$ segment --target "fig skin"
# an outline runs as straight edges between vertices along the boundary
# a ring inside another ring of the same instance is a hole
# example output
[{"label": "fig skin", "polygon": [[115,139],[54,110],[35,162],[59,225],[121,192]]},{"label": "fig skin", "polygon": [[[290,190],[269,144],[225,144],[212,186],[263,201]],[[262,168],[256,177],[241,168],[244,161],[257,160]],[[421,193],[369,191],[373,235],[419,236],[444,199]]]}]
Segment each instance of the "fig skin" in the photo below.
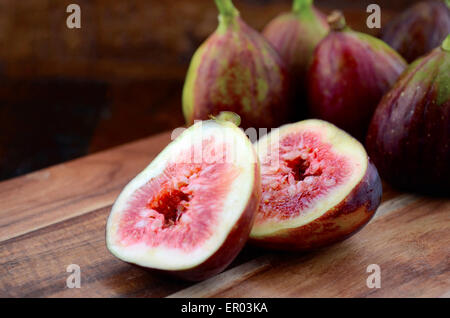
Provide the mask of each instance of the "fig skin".
[{"label": "fig skin", "polygon": [[345,20],[340,12],[335,12],[328,18],[333,30],[320,42],[315,51],[308,76],[309,80],[309,86],[308,90],[310,111],[313,116],[330,122],[345,130],[359,140],[364,141],[369,124],[374,111],[383,96],[391,87],[406,67],[404,59],[384,42],[369,35],[354,31],[345,25]]},{"label": "fig skin", "polygon": [[289,121],[289,111],[292,97],[289,72],[279,55],[263,36],[246,24],[242,19],[230,0],[215,0],[220,12],[218,28],[200,47],[195,53],[190,65],[183,90],[183,111],[187,124],[191,125],[195,120],[208,119],[210,115],[215,115],[222,111],[231,111],[237,113],[241,118],[242,122],[241,126],[245,129],[250,127],[259,128],[267,128],[276,127]]},{"label": "fig skin", "polygon": [[417,3],[410,7],[401,14],[388,23],[382,30],[381,38],[398,52],[410,63],[422,56],[428,53],[440,45],[440,44],[450,32],[450,9],[448,6],[450,2],[439,1],[426,1]]},{"label": "fig skin", "polygon": [[426,194],[449,195],[450,189],[450,35],[441,47],[437,48],[424,57],[420,58],[411,65],[399,79],[394,86],[378,105],[370,126],[366,143],[368,151],[378,168],[383,179],[397,188]]},{"label": "fig skin", "polygon": [[283,13],[269,22],[262,32],[266,39],[273,45],[288,67],[292,78],[292,85],[295,89],[294,94],[295,119],[302,119],[306,117],[307,113],[307,72],[312,59],[313,53],[317,45],[329,32],[329,28],[325,15],[315,8],[312,0],[293,0],[293,7],[291,12]]}]

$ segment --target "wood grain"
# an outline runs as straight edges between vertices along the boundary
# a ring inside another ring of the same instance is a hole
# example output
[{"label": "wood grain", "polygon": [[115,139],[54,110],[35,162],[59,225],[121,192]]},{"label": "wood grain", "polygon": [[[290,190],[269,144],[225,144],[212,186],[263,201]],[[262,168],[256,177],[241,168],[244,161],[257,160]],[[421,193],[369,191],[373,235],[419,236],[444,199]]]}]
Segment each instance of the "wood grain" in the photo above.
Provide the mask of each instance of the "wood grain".
[{"label": "wood grain", "polygon": [[[423,198],[398,210],[395,210],[373,221],[359,233],[343,243],[331,247],[326,250],[302,256],[282,255],[278,264],[267,271],[257,274],[251,278],[225,291],[211,294],[208,296],[225,297],[237,297],[242,294],[251,297],[402,297],[435,297],[444,296],[450,289],[450,249],[449,214],[450,202],[446,200],[436,200]],[[381,269],[381,289],[369,289],[366,285],[367,276],[366,269],[369,264],[378,264]]]},{"label": "wood grain", "polygon": [[[108,252],[105,245],[105,223],[111,207],[106,207],[50,226],[7,241],[0,244],[0,296],[5,297],[106,297],[129,296],[165,296],[169,292],[173,292],[186,285],[186,283],[171,280],[157,275],[153,275],[143,270],[119,261]],[[80,266],[81,272],[81,288],[70,289],[66,287],[66,280],[69,275],[65,270],[69,264],[76,264]]]},{"label": "wood grain", "polygon": [[[105,223],[114,199],[123,186],[155,156],[170,139],[170,134],[166,133],[12,180],[0,184],[0,296],[7,297],[353,297],[448,297],[450,289],[450,200],[399,193],[386,186],[382,203],[375,218],[362,230],[348,240],[325,249],[306,254],[292,253],[276,253],[250,247],[246,247],[226,271],[204,282],[196,284],[183,282],[121,262],[108,253],[105,244]],[[382,289],[369,289],[366,285],[368,264],[377,264],[381,267]],[[67,267],[71,264],[78,264],[81,269],[81,289],[66,288]]]},{"label": "wood grain", "polygon": [[[260,297],[446,297],[450,288],[450,252],[449,215],[450,201],[445,199],[439,200],[409,196],[408,200],[402,199],[385,202],[385,210],[360,232],[346,241],[323,250],[301,255],[290,253],[280,253],[271,255],[267,263],[267,256],[256,262],[264,268],[254,266],[257,270],[254,275],[231,285],[226,280],[234,281],[237,272],[246,273],[248,264],[244,264],[234,269],[232,277],[224,279],[229,276],[231,271],[222,274],[207,281],[178,292],[170,296],[183,297]],[[381,269],[381,289],[369,289],[366,285],[367,276],[366,269],[369,264],[378,264]],[[441,227],[444,219],[445,226]]]},{"label": "wood grain", "polygon": [[[212,297],[236,285],[246,279],[255,274],[266,270],[273,265],[274,262],[282,260],[288,253],[279,253],[277,254],[267,254],[223,273],[204,282],[195,285],[184,290],[179,291],[169,296],[170,298],[177,297]],[[375,216],[372,221],[372,223],[383,215],[396,211],[419,199],[417,196],[411,195],[400,195],[392,199],[385,200],[394,192],[388,190],[383,197],[385,201],[380,206]],[[274,296],[265,296],[269,298]],[[309,253],[313,255],[317,253]],[[320,252],[327,252],[325,250]]]}]

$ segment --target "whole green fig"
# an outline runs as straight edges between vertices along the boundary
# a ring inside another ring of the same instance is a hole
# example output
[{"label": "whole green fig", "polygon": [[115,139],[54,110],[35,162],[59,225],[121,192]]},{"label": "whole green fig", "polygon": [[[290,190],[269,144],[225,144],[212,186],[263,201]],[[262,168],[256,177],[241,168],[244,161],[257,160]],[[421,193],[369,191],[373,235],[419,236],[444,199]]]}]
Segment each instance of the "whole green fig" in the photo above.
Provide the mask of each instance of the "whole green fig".
[{"label": "whole green fig", "polygon": [[199,48],[194,55],[189,68],[183,91],[183,112],[188,125],[192,124],[195,120],[206,119],[223,111],[231,111],[237,113],[241,118],[243,127],[267,128],[276,127],[290,120],[289,110],[291,106],[290,80],[288,71],[278,54],[265,38],[246,24],[241,18],[239,13],[230,0],[215,0],[220,13],[218,28]]}]

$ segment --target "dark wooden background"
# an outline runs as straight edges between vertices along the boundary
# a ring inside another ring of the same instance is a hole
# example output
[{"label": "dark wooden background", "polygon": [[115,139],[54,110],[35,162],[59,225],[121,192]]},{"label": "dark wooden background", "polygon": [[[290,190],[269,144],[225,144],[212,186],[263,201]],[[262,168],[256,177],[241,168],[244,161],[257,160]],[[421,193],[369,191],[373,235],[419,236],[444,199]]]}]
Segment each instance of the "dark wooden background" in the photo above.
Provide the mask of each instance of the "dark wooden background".
[{"label": "dark wooden background", "polygon": [[[66,8],[73,0],[1,0],[0,5],[0,180],[15,176],[183,125],[181,110],[181,90],[190,58],[197,47],[217,26],[217,13],[213,0],[126,0],[75,0],[81,7],[82,29],[70,29],[66,27]],[[415,1],[398,0],[388,1],[317,0],[316,5],[328,13],[335,8],[343,9],[350,24],[354,29],[374,34],[377,30],[370,30],[365,26],[367,5],[375,2],[381,6],[383,23]],[[272,17],[291,8],[291,0],[234,0],[246,22],[260,30]]]}]

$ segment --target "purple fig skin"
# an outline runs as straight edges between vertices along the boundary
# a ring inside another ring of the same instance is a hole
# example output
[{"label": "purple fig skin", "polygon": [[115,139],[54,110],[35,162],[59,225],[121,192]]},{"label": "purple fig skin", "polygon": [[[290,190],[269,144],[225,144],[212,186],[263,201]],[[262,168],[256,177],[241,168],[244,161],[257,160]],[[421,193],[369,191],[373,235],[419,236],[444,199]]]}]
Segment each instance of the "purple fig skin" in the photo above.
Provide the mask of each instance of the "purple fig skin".
[{"label": "purple fig skin", "polygon": [[320,42],[315,51],[308,76],[309,81],[308,90],[310,111],[313,116],[330,122],[345,130],[359,140],[364,140],[373,112],[383,96],[391,87],[406,67],[404,59],[396,52],[382,41],[369,35],[354,31],[345,25],[345,20],[341,14],[342,20],[335,25],[333,30]]},{"label": "purple fig skin", "polygon": [[293,11],[281,14],[268,23],[262,32],[266,39],[273,45],[288,67],[291,74],[293,83],[295,112],[296,119],[302,119],[306,117],[307,113],[307,72],[313,56],[314,50],[319,42],[328,34],[329,28],[325,15],[315,8],[312,0],[294,0]]},{"label": "purple fig skin", "polygon": [[377,108],[370,126],[366,142],[368,152],[378,168],[382,177],[388,182],[400,189],[413,191],[426,194],[445,195],[450,195],[450,35],[447,39],[447,51],[442,48],[437,48],[424,57],[417,60],[405,71],[390,91],[384,97]]},{"label": "purple fig skin", "polygon": [[[235,10],[228,15],[221,11],[219,27],[199,48],[192,59],[183,91],[183,111],[188,125],[192,124],[194,120],[207,119],[212,115],[216,115],[222,111],[231,111],[238,114],[241,118],[241,127],[268,128],[276,127],[291,120],[289,110],[292,102],[291,98],[290,75],[280,56],[264,37],[245,23],[239,16],[238,11],[231,7]],[[220,6],[232,6],[231,1],[227,0],[215,0]]]},{"label": "purple fig skin", "polygon": [[440,44],[450,32],[450,10],[447,4],[443,1],[427,1],[417,3],[409,8],[400,15],[392,20],[386,27],[382,29],[382,39],[401,54],[409,63],[426,54],[440,45]]}]

